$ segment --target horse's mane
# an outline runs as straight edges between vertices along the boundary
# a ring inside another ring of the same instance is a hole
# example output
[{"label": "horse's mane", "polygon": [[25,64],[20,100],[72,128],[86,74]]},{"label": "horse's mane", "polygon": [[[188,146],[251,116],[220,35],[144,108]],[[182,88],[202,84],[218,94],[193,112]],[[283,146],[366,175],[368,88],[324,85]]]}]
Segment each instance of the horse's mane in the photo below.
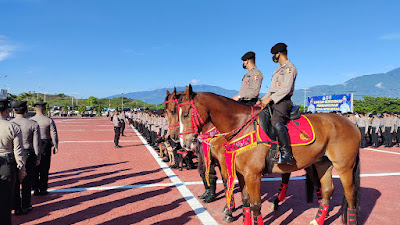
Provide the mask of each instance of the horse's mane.
[{"label": "horse's mane", "polygon": [[207,95],[212,95],[218,97],[219,100],[221,101],[225,101],[235,104],[235,103],[249,108],[251,107],[241,102],[236,101],[231,98],[229,98],[225,96],[219,95],[215,93],[209,92],[197,92],[200,93]]}]

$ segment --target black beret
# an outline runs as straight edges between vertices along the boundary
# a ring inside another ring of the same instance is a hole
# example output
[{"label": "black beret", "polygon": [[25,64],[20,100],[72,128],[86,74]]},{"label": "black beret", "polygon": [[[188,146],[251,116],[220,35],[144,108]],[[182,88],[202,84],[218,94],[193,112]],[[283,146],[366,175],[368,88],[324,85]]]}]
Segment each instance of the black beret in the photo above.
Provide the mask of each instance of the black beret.
[{"label": "black beret", "polygon": [[0,108],[6,109],[4,108],[9,108],[9,100],[5,99],[0,99]]},{"label": "black beret", "polygon": [[13,108],[27,108],[27,101],[17,101],[13,104]]},{"label": "black beret", "polygon": [[33,106],[35,107],[38,106],[46,106],[47,103],[42,101],[40,101],[35,103],[34,104]]},{"label": "black beret", "polygon": [[246,53],[242,56],[241,60],[243,61],[247,61],[246,60],[255,58],[255,53],[250,51]]},{"label": "black beret", "polygon": [[375,111],[371,114],[373,115],[377,115],[377,112]]},{"label": "black beret", "polygon": [[276,54],[280,52],[282,52],[286,50],[287,46],[285,43],[278,43],[271,48],[271,52],[272,54]]}]

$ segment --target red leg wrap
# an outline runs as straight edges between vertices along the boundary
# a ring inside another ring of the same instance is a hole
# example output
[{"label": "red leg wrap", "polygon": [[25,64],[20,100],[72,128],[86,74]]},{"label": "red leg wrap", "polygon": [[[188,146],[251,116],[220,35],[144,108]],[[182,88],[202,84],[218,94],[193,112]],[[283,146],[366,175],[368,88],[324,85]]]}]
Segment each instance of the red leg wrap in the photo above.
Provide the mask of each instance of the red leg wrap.
[{"label": "red leg wrap", "polygon": [[320,204],[317,214],[315,218],[316,222],[317,220],[318,225],[323,225],[325,219],[328,211],[329,207],[328,205]]},{"label": "red leg wrap", "polygon": [[357,224],[356,211],[355,209],[348,208],[347,211],[347,225],[355,225]]},{"label": "red leg wrap", "polygon": [[317,195],[318,203],[321,204],[322,196],[322,192],[321,188],[318,188],[317,186],[316,191]]},{"label": "red leg wrap", "polygon": [[263,218],[261,214],[260,215],[256,217],[255,215],[253,219],[254,221],[254,225],[264,225],[263,220]]},{"label": "red leg wrap", "polygon": [[251,214],[250,207],[243,207],[243,225],[252,225]]},{"label": "red leg wrap", "polygon": [[279,192],[277,197],[279,201],[283,201],[285,199],[286,193],[288,186],[287,184],[282,183],[280,187]]}]

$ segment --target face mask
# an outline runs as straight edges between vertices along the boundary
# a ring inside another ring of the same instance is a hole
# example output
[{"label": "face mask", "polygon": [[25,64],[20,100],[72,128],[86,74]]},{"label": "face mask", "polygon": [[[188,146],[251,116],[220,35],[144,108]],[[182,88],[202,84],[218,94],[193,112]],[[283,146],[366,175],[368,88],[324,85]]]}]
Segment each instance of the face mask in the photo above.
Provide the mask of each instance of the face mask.
[{"label": "face mask", "polygon": [[246,66],[243,62],[243,69],[246,69]]},{"label": "face mask", "polygon": [[272,57],[273,62],[278,63],[279,59],[280,55],[279,57],[279,54],[277,58],[274,54]]}]

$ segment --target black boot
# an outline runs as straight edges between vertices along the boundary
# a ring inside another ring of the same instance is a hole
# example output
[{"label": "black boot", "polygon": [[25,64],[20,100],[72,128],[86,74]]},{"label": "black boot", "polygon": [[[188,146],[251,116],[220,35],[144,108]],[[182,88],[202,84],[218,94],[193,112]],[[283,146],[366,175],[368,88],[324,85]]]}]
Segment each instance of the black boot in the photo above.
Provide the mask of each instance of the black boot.
[{"label": "black boot", "polygon": [[216,183],[217,179],[215,178],[209,180],[210,182],[209,194],[208,195],[204,200],[203,202],[205,203],[209,203],[215,201],[216,197]]},{"label": "black boot", "polygon": [[285,123],[281,122],[280,122],[276,124],[274,128],[275,128],[277,137],[280,147],[280,160],[279,160],[275,163],[280,164],[287,164],[291,165],[293,162],[293,158],[291,146],[290,147],[288,134],[287,132]]},{"label": "black boot", "polygon": [[276,133],[274,128],[272,127],[270,119],[270,113],[266,110],[269,108],[265,107],[259,114],[259,122],[262,129],[269,137],[272,140],[276,140]]},{"label": "black boot", "polygon": [[197,197],[200,199],[206,199],[204,198],[208,197],[210,190],[210,186],[208,185],[205,177],[202,177],[203,184],[205,188],[205,192],[200,196]]}]

